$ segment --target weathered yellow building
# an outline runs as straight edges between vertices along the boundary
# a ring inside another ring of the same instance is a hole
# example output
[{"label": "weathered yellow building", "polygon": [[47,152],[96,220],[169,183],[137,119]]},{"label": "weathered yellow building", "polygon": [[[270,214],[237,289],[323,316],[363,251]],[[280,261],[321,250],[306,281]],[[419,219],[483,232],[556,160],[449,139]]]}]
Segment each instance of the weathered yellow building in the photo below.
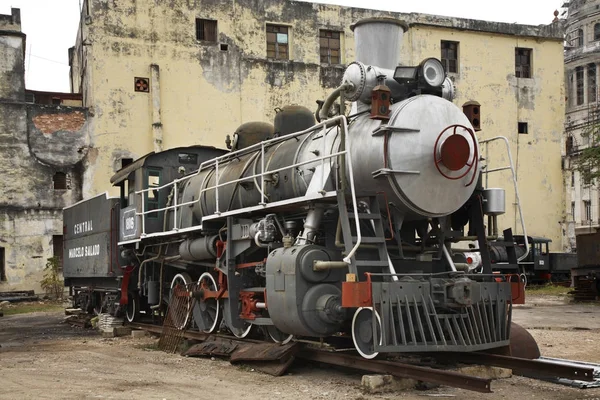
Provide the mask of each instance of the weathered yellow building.
[{"label": "weathered yellow building", "polygon": [[[243,122],[274,119],[275,108],[294,103],[316,108],[315,102],[339,85],[345,64],[354,60],[354,43],[351,25],[358,20],[373,17],[391,17],[406,21],[411,26],[403,38],[401,65],[416,65],[428,57],[441,58],[455,83],[458,106],[473,99],[482,104],[481,139],[502,135],[508,138],[516,168],[528,233],[552,238],[554,250],[560,248],[564,194],[561,167],[561,140],[564,120],[563,41],[562,29],[559,22],[539,27],[413,14],[403,14],[309,3],[277,0],[220,2],[212,0],[175,0],[168,2],[144,0],[124,0],[117,2],[89,0],[85,3],[75,47],[71,51],[71,90],[83,93],[84,105],[90,109],[91,144],[86,150],[83,193],[86,198],[109,188],[109,177],[124,164],[151,151],[195,144],[223,146],[226,133],[230,134]],[[505,171],[490,175],[490,184],[507,188],[507,213],[500,220],[500,227],[512,227],[516,233],[521,233],[510,174]],[[509,164],[502,143],[491,148],[486,155],[491,169]]]}]

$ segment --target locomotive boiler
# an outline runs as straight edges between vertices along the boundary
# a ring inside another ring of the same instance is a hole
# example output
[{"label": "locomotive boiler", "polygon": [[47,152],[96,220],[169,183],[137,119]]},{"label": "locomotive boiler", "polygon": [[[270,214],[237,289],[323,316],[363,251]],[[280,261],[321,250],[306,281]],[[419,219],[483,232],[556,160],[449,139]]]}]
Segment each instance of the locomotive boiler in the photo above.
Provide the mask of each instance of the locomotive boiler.
[{"label": "locomotive boiler", "polygon": [[[482,168],[473,120],[452,102],[454,89],[439,60],[428,58],[416,66],[399,65],[399,51],[406,24],[391,19],[360,20],[354,27],[357,60],[348,66],[339,87],[320,103],[315,114],[302,106],[289,106],[277,111],[274,123],[245,123],[226,141],[230,151],[195,146],[193,155],[180,148],[149,155],[118,172],[110,181],[121,188],[119,250],[127,269],[120,281],[121,303],[130,321],[141,314],[160,316],[181,287],[190,300],[188,317],[176,322],[182,330],[189,326],[207,333],[227,330],[239,337],[260,333],[281,344],[297,338],[324,339],[334,336],[351,338],[358,353],[369,359],[381,352],[471,351],[508,346],[510,335],[511,285],[500,276],[492,277],[484,215],[498,215],[504,210],[488,208],[490,192],[497,198],[502,189],[486,190],[480,178]],[[478,240],[483,273],[471,274],[459,242]]]}]

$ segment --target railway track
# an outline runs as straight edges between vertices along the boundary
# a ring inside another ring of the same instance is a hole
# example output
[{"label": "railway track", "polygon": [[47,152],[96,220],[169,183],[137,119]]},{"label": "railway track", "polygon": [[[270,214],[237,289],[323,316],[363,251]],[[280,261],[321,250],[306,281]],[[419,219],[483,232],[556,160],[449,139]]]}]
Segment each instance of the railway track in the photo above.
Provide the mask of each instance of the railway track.
[{"label": "railway track", "polygon": [[[405,378],[484,393],[491,393],[491,379],[472,376],[448,370],[429,367],[396,361],[384,360],[369,360],[350,354],[346,354],[347,350],[343,350],[316,348],[307,343],[297,343],[301,348],[294,354],[296,358],[373,373],[390,375],[400,378]],[[543,379],[552,378],[559,378],[590,382],[594,380],[594,368],[580,365],[568,365],[540,359],[533,360],[483,353],[441,353],[426,355],[451,364],[459,363],[492,366],[512,369],[516,374]],[[262,345],[264,353],[265,341],[248,339],[240,340],[232,336],[216,334],[208,334],[191,331],[184,331],[182,337],[203,342],[211,340],[217,341],[221,340],[231,343]],[[127,326],[159,334],[163,333],[162,327],[143,323],[131,323]],[[281,345],[272,343],[274,349]]]}]

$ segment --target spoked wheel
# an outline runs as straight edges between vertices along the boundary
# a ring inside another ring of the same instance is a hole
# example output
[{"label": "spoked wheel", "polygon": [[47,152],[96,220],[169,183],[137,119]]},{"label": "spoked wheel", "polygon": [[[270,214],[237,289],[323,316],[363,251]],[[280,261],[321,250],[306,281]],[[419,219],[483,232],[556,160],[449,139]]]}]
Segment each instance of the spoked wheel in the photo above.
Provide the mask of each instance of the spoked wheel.
[{"label": "spoked wheel", "polygon": [[[193,318],[200,331],[207,333],[211,333],[217,330],[220,324],[221,316],[221,304],[220,300],[214,299],[207,299],[205,300],[197,300],[193,310]],[[218,290],[217,284],[212,274],[205,272],[200,277],[198,281],[198,288],[203,290],[214,291]]]},{"label": "spoked wheel", "polygon": [[225,299],[223,303],[223,314],[227,328],[238,338],[243,338],[247,337],[250,333],[252,329],[253,325],[245,321],[242,328],[237,328],[233,327],[231,321],[232,321],[232,317],[229,313],[228,301],[230,301],[229,299]]},{"label": "spoked wheel", "polygon": [[135,294],[128,292],[128,302],[126,306],[125,316],[128,322],[134,322],[138,318],[139,312],[139,297]]},{"label": "spoked wheel", "polygon": [[[177,300],[179,301],[183,301],[186,303],[184,305],[185,309],[184,313],[178,312],[170,312],[170,313],[174,319],[172,322],[175,327],[179,329],[184,329],[188,325],[190,318],[190,314],[192,301],[191,298]],[[185,272],[181,272],[176,275],[173,279],[170,286],[171,290],[169,302],[169,307],[175,306],[176,300],[173,296],[175,289],[177,285],[183,286],[185,288],[193,282],[189,274]]]},{"label": "spoked wheel", "polygon": [[280,344],[286,344],[290,342],[293,338],[293,335],[284,333],[274,326],[271,325],[266,327],[266,330],[269,336],[273,342]]},{"label": "spoked wheel", "polygon": [[376,357],[379,353],[375,351],[373,328],[373,314],[375,314],[376,320],[375,328],[377,329],[376,335],[379,339],[379,344],[382,345],[381,320],[377,312],[370,307],[358,308],[352,320],[352,338],[356,349],[363,358],[372,359]]}]

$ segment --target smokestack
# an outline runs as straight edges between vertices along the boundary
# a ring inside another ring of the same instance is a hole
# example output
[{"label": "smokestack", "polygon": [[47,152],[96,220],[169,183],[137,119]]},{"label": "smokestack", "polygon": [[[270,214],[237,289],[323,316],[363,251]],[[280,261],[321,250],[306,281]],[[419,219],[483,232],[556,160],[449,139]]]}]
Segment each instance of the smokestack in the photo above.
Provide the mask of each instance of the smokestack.
[{"label": "smokestack", "polygon": [[401,45],[404,33],[408,30],[408,25],[402,21],[390,18],[367,18],[359,21],[350,27],[354,31],[355,40],[356,60],[365,64],[391,70],[395,70],[400,61],[400,53]]}]

